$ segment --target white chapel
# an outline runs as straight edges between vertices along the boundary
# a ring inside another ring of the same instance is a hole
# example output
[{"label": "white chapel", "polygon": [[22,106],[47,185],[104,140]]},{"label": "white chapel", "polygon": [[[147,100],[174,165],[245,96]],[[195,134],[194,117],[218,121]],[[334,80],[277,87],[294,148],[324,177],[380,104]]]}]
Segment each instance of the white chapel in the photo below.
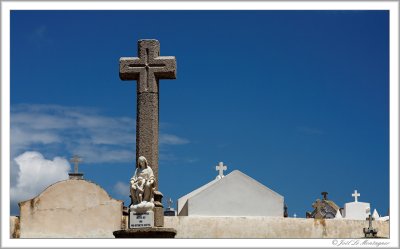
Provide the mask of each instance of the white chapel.
[{"label": "white chapel", "polygon": [[284,209],[284,197],[247,175],[236,169],[224,177],[223,171],[228,168],[221,163],[215,168],[219,171],[219,175],[212,181],[178,199],[178,216],[264,216],[283,217]]}]

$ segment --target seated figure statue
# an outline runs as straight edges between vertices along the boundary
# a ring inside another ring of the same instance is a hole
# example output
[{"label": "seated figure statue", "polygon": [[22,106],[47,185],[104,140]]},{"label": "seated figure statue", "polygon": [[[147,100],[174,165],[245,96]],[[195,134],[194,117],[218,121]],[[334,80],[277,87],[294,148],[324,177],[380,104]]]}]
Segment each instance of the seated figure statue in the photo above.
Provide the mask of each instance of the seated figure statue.
[{"label": "seated figure statue", "polygon": [[136,168],[134,176],[131,178],[130,183],[131,204],[130,207],[133,211],[139,212],[143,212],[154,209],[154,196],[153,198],[155,187],[155,178],[152,170],[144,156],[140,156],[138,159],[138,164]]}]

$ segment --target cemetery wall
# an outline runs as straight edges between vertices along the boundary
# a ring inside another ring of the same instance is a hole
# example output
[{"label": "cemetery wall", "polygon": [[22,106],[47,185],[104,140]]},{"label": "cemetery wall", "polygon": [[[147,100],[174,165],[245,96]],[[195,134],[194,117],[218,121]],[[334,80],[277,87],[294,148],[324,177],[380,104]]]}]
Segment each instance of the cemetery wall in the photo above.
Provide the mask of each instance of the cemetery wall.
[{"label": "cemetery wall", "polygon": [[[368,221],[351,220],[341,219],[340,220],[332,219],[320,220],[316,219],[294,218],[266,217],[226,217],[174,216],[164,217],[165,227],[171,227],[177,229],[177,234],[176,238],[364,238],[363,228],[368,226]],[[378,229],[378,237],[389,237],[389,221],[373,221],[373,227]]]},{"label": "cemetery wall", "polygon": [[[283,238],[364,238],[363,228],[368,226],[368,221],[350,220],[343,219],[339,220],[331,219],[326,220],[294,218],[260,217],[206,217],[184,216],[164,216],[165,227],[175,228],[177,232],[176,238]],[[373,221],[373,227],[378,229],[378,236],[383,237],[389,237],[389,221]],[[10,220],[10,236],[19,235],[18,217],[13,216]],[[98,238],[108,238],[111,236],[98,236]],[[129,219],[123,220],[127,223]]]}]

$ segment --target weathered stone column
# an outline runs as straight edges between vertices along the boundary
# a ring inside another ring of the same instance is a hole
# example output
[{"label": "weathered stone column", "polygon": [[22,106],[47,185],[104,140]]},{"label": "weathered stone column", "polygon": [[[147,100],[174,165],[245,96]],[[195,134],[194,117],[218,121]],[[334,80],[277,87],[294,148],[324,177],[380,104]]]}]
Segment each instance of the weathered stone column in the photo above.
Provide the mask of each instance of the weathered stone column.
[{"label": "weathered stone column", "polygon": [[136,160],[141,156],[145,156],[157,180],[157,190],[158,188],[158,143],[159,121],[158,117],[159,109],[159,97],[158,93],[153,93],[146,92],[142,93],[138,93],[137,96],[136,137]]}]

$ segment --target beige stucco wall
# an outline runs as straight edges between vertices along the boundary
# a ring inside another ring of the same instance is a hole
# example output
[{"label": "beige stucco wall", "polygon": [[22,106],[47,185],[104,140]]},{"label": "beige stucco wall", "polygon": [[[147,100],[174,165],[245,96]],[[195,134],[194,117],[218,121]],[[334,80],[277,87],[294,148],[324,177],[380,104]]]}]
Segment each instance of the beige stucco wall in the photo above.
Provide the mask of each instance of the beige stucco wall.
[{"label": "beige stucco wall", "polygon": [[[175,228],[177,232],[176,238],[364,238],[363,228],[368,226],[368,221],[348,220],[321,220],[294,218],[256,217],[205,217],[183,216],[164,216],[165,227]],[[373,227],[378,229],[378,236],[383,237],[389,237],[389,221],[373,221]],[[18,234],[19,230],[17,225],[18,217],[11,217],[10,236],[14,234]],[[109,234],[106,234],[105,238],[110,238]],[[123,219],[126,224],[128,219]],[[87,237],[91,237],[89,233]]]},{"label": "beige stucco wall", "polygon": [[19,217],[15,216],[10,216],[10,238],[19,238],[20,236]]},{"label": "beige stucco wall", "polygon": [[[30,200],[20,203],[20,217],[10,216],[10,237],[15,238],[114,238],[112,232],[127,227],[128,218],[122,215],[123,202],[110,197],[99,185],[83,180],[65,180],[50,186],[38,196]],[[164,227],[176,228],[177,232],[176,238],[364,238],[363,228],[368,227],[368,221],[343,219],[330,219],[324,220],[312,219],[254,216],[164,216]],[[373,227],[378,229],[378,237],[389,237],[389,221],[373,221]]]},{"label": "beige stucco wall", "polygon": [[93,183],[83,180],[66,180],[51,185],[38,196],[30,200],[20,203],[20,238],[114,238],[112,232],[122,228],[122,214],[123,202],[118,200],[113,199],[99,186]]},{"label": "beige stucco wall", "polygon": [[[350,220],[337,220],[331,219],[323,220],[295,218],[265,217],[225,217],[181,216],[166,216],[164,219],[165,223],[164,226],[174,228],[178,231],[176,238],[364,238],[363,228],[368,226],[368,221]],[[389,221],[373,221],[373,227],[378,229],[378,237],[389,237]]]}]

